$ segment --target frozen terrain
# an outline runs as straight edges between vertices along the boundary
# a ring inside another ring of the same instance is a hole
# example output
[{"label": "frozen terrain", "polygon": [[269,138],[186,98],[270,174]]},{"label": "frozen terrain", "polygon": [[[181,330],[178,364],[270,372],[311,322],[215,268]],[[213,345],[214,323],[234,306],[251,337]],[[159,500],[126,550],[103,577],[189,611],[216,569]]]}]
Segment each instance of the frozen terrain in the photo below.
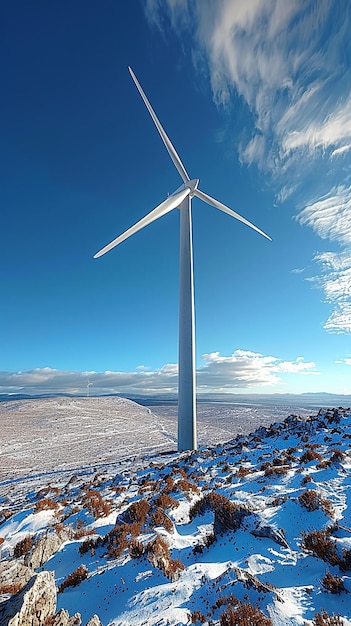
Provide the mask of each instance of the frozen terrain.
[{"label": "frozen terrain", "polygon": [[[78,398],[60,397],[28,400],[17,400],[0,403],[1,440],[0,445],[0,487],[6,481],[36,473],[67,470],[83,466],[97,466],[104,463],[162,451],[168,451],[177,449],[177,407],[175,403],[164,405],[146,407],[126,399],[117,397],[84,397]],[[208,446],[229,440],[238,433],[247,434],[261,425],[267,425],[292,413],[307,416],[311,414],[311,408],[300,407],[245,405],[213,402],[198,404],[198,440],[200,446]]]},{"label": "frozen terrain", "polygon": [[[34,580],[49,581],[56,605],[50,624],[64,624],[63,617],[76,614],[74,623],[85,625],[96,614],[103,626],[159,626],[203,623],[214,626],[351,626],[351,523],[349,506],[351,478],[351,415],[349,410],[322,410],[311,418],[287,417],[270,428],[260,428],[250,435],[238,435],[227,443],[204,447],[193,453],[157,452],[158,443],[165,436],[165,447],[175,445],[165,424],[157,430],[153,416],[145,409],[145,413],[153,422],[155,451],[147,456],[111,458],[95,466],[85,459],[69,458],[76,467],[74,474],[65,466],[57,473],[38,473],[3,482],[0,521],[2,559],[0,566],[0,626],[6,626]],[[18,571],[23,568],[11,588],[9,572]],[[33,595],[34,611],[40,612]],[[45,445],[42,441],[40,450],[45,454]],[[116,430],[114,437],[123,437]]]}]

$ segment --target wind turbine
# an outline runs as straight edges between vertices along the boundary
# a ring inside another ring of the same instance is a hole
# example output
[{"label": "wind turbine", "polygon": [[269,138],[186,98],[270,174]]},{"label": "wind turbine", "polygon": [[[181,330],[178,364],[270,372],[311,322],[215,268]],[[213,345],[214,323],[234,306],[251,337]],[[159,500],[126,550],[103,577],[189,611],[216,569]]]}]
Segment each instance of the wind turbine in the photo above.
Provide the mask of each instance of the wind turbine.
[{"label": "wind turbine", "polygon": [[178,451],[196,449],[197,445],[196,424],[196,391],[195,368],[195,336],[192,231],[191,200],[195,197],[235,218],[270,240],[271,238],[250,222],[217,200],[198,189],[199,179],[191,179],[171,142],[163,128],[132,69],[128,67],[130,74],[141,96],[173,162],[183,181],[182,185],[178,188],[160,204],[143,218],[116,238],[94,255],[94,258],[98,258],[119,244],[144,227],[176,208],[180,208],[180,262],[179,321],[178,394]]},{"label": "wind turbine", "polygon": [[90,386],[94,385],[93,384],[93,383],[89,381],[89,377],[87,380],[87,397],[89,397],[90,393]]}]

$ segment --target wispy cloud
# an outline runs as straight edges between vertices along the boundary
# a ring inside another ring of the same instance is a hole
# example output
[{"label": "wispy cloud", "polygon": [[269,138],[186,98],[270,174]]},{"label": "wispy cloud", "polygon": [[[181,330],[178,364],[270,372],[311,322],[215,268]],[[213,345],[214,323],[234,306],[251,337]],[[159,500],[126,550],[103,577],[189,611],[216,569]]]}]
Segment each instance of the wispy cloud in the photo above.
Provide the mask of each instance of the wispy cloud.
[{"label": "wispy cloud", "polygon": [[[289,3],[278,0],[170,0],[146,0],[147,19],[164,34],[171,28],[182,37],[183,48],[194,61],[195,68],[208,76],[214,102],[226,111],[230,120],[232,113],[233,93],[240,94],[251,114],[251,127],[246,126],[239,145],[239,157],[244,164],[254,164],[270,176],[278,202],[291,201],[298,192],[300,209],[298,216],[300,224],[312,228],[317,235],[339,246],[341,256],[351,251],[351,188],[350,183],[351,161],[351,75],[349,37],[351,22],[351,5],[330,0],[295,0]],[[331,276],[325,271],[313,282],[325,292],[328,302],[334,302],[329,293],[336,287],[340,291],[345,288],[342,302],[338,299],[324,328],[331,332],[348,332],[351,326],[351,300],[346,276],[335,267]]]},{"label": "wispy cloud", "polygon": [[322,198],[307,205],[299,213],[297,217],[298,221],[302,224],[310,226],[322,239],[329,239],[345,245],[351,245],[351,189],[341,185],[331,189],[327,195]]},{"label": "wispy cloud", "polygon": [[[91,386],[90,393],[95,395],[113,393],[118,393],[130,395],[172,394],[177,393],[178,375],[178,367],[174,364],[168,364],[154,371],[147,371],[142,367],[130,372],[63,371],[47,367],[39,368],[24,372],[0,372],[0,393],[25,393],[32,394],[51,393],[68,393],[86,395],[88,381]],[[197,387],[199,392],[229,391],[237,389],[249,389],[253,387],[282,385],[284,375],[299,374],[318,374],[314,362],[305,362],[303,357],[298,357],[293,361],[287,361],[274,357],[237,349],[231,356],[222,356],[217,352],[203,355],[203,365],[197,370]]]}]

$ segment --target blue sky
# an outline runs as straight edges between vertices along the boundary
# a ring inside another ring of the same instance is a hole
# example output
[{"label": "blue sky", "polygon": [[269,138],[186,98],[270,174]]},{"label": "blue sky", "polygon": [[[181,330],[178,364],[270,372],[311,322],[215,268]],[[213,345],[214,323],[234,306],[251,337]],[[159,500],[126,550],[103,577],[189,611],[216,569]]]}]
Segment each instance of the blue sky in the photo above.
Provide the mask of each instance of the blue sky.
[{"label": "blue sky", "polygon": [[246,217],[272,237],[271,243],[239,222],[194,199],[193,204],[198,392],[291,393],[324,391],[351,394],[351,186],[351,79],[350,4],[321,0],[250,0],[150,0],[129,2],[62,1],[58,3],[20,2],[3,4],[1,11],[1,187],[0,191],[1,225],[0,392],[83,392],[90,380],[92,393],[116,392],[134,394],[176,391],[177,372],[179,211],[175,210],[138,233],[100,259],[92,259],[94,253],[150,211],[182,183],[126,68],[132,67],[190,175],[200,179],[200,188]]}]

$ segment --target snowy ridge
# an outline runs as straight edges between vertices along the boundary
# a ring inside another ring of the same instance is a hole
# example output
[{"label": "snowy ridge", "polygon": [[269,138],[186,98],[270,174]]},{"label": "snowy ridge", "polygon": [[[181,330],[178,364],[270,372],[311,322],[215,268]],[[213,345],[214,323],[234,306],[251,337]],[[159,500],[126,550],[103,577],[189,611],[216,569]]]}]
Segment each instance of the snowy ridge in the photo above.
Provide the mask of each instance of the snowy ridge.
[{"label": "snowy ridge", "polygon": [[71,616],[79,611],[84,626],[95,613],[103,626],[200,624],[217,625],[295,626],[300,625],[326,626],[351,625],[351,524],[349,506],[351,475],[351,415],[348,409],[323,410],[306,420],[294,415],[268,428],[262,427],[249,436],[239,436],[228,443],[190,453],[156,455],[139,460],[106,464],[96,473],[82,469],[72,476],[65,473],[32,479],[2,498],[0,513],[0,532],[2,555],[0,579],[0,626],[9,623],[1,620],[19,589],[10,589],[4,572],[16,563],[27,567],[30,576],[43,570],[53,572],[58,590],[56,611],[66,609]]}]

